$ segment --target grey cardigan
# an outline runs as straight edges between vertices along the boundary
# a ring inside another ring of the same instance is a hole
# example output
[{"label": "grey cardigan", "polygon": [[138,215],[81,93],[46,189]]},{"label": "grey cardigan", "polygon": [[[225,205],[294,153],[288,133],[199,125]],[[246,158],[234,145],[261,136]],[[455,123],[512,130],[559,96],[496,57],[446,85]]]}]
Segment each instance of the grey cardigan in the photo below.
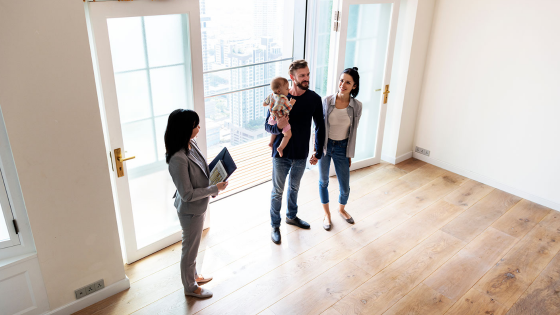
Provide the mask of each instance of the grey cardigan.
[{"label": "grey cardigan", "polygon": [[[351,96],[349,104],[347,108],[347,112],[350,118],[350,126],[347,149],[346,156],[349,158],[353,158],[355,153],[356,139],[359,122],[362,112],[362,103]],[[327,147],[329,131],[329,116],[335,107],[336,97],[336,93],[323,99],[323,112],[325,123],[325,142],[323,148],[325,155],[327,152]]]},{"label": "grey cardigan", "polygon": [[[209,202],[209,197],[218,195],[218,189],[216,185],[210,186],[208,175],[210,172],[206,161],[201,161],[197,158],[190,151],[188,156],[183,148],[172,156],[169,162],[169,171],[177,190],[174,196],[175,200],[174,204],[179,214],[203,214],[207,209]],[[197,150],[201,157],[203,156],[195,141],[191,141],[192,150]]]}]

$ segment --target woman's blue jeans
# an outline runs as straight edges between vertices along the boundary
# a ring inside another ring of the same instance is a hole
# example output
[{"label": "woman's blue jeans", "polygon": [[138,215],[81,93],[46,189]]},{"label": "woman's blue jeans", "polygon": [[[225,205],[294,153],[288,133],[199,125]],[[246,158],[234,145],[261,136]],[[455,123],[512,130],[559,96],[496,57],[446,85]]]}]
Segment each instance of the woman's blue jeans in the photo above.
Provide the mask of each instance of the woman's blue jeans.
[{"label": "woman's blue jeans", "polygon": [[350,173],[350,167],[349,160],[346,155],[348,140],[335,141],[328,138],[327,151],[319,161],[319,170],[320,174],[319,187],[320,198],[322,204],[329,204],[329,198],[328,186],[329,182],[329,171],[332,158],[334,165],[336,174],[338,179],[340,192],[339,197],[339,203],[342,205],[346,205],[349,197],[350,191],[349,179]]}]

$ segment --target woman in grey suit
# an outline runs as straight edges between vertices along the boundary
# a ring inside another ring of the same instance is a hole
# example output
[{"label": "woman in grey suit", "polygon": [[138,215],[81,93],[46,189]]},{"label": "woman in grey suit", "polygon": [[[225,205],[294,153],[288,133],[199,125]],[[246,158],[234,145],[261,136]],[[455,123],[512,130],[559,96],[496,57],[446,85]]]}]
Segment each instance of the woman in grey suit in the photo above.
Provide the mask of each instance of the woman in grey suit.
[{"label": "woman in grey suit", "polygon": [[183,231],[182,242],[182,251],[180,264],[182,281],[185,295],[203,298],[212,297],[212,291],[202,288],[197,284],[202,284],[212,280],[212,277],[199,275],[196,270],[196,259],[201,239],[205,215],[208,205],[210,196],[215,196],[227,187],[227,182],[223,182],[216,185],[209,185],[209,169],[207,163],[196,142],[195,138],[200,130],[198,114],[193,110],[177,109],[170,114],[164,138],[166,150],[166,161],[169,165],[169,171],[177,190],[175,194],[175,204]]}]

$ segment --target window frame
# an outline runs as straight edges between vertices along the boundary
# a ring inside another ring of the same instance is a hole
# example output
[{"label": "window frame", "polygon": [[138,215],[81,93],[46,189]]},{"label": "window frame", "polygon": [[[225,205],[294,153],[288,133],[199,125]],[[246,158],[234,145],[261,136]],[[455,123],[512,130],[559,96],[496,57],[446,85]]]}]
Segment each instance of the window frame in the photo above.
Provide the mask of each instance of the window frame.
[{"label": "window frame", "polygon": [[[15,163],[10,146],[7,130],[5,125],[1,105],[0,108],[0,168],[2,171],[1,179],[5,188],[5,192],[9,206],[7,210],[2,203],[2,211],[10,211],[14,220],[16,220],[19,232],[17,235],[17,243],[6,247],[0,248],[0,266],[12,262],[14,257],[32,254],[36,252],[35,245],[32,235],[31,229],[23,197]],[[9,230],[14,228],[12,222],[6,222]]]},{"label": "window frame", "polygon": [[0,240],[0,250],[6,248],[14,246],[20,245],[19,237],[16,231],[13,223],[14,217],[12,212],[12,208],[10,204],[5,185],[5,181],[3,176],[1,158],[0,161],[0,207],[2,212],[2,216],[7,228],[9,239],[7,240]]}]

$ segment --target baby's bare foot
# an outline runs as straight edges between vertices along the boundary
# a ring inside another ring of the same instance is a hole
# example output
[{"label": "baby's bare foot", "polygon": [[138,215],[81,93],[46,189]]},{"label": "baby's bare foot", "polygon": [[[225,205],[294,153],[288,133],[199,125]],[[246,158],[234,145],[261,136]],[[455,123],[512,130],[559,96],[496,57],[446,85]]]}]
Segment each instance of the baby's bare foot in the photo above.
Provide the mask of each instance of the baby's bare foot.
[{"label": "baby's bare foot", "polygon": [[272,149],[273,149],[273,142],[271,142],[267,145]]},{"label": "baby's bare foot", "polygon": [[277,150],[278,154],[279,152],[280,157],[283,157],[283,148],[278,147]]}]

